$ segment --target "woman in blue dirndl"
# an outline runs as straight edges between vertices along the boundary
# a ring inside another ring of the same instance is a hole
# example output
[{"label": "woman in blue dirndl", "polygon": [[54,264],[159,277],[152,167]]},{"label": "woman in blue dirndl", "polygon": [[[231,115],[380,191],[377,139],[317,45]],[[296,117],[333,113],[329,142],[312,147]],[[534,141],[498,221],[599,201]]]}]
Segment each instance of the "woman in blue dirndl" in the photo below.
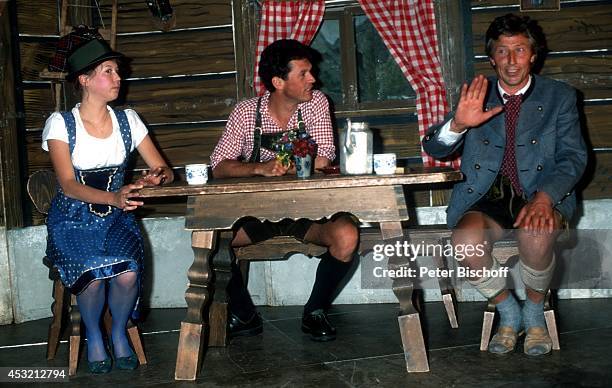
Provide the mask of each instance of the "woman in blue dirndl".
[{"label": "woman in blue dirndl", "polygon": [[[69,78],[81,93],[81,102],[70,111],[53,113],[47,120],[43,133],[43,149],[48,150],[58,181],[58,191],[52,202],[47,221],[48,233],[47,255],[59,272],[63,284],[75,294],[86,330],[88,366],[92,373],[110,372],[112,361],[106,349],[100,326],[100,320],[104,307],[107,302],[112,315],[111,343],[115,366],[120,369],[133,369],[137,367],[137,359],[127,340],[126,326],[128,319],[137,311],[143,267],[143,239],[132,212],[144,203],[138,200],[138,190],[145,186],[158,185],[171,182],[174,176],[149,137],[145,125],[133,110],[115,110],[106,105],[118,97],[120,85],[118,62],[122,55],[113,51],[104,41],[94,40],[81,45],[68,58]],[[124,185],[124,175],[129,155],[135,148],[150,168],[136,183]]]}]

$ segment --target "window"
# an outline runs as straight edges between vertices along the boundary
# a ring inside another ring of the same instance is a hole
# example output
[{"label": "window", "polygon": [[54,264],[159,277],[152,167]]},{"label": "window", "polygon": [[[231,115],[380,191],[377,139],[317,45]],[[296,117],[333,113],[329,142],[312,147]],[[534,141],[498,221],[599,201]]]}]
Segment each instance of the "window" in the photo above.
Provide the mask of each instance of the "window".
[{"label": "window", "polygon": [[334,102],[337,110],[362,110],[404,107],[414,104],[415,93],[404,76],[372,24],[360,7],[352,7],[328,10],[319,31],[312,42],[312,47],[321,53],[322,59],[319,65],[318,77],[321,83],[321,88]]}]

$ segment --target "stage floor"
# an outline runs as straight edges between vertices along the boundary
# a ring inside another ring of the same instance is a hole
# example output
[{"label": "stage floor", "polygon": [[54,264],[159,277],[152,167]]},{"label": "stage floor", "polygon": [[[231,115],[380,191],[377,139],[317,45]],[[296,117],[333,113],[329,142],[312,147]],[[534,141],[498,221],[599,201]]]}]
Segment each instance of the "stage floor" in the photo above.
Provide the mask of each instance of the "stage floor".
[{"label": "stage floor", "polygon": [[[330,319],[338,329],[337,341],[316,344],[300,331],[301,307],[295,306],[258,308],[265,321],[263,335],[234,339],[227,348],[210,348],[205,355],[202,370],[196,382],[204,386],[329,387],[400,387],[404,386],[439,387],[455,386],[464,387],[492,387],[607,386],[612,379],[612,358],[609,353],[612,342],[612,299],[559,300],[558,316],[561,350],[542,358],[529,358],[522,353],[522,340],[517,346],[517,351],[507,356],[495,356],[478,350],[484,302],[460,303],[458,307],[459,329],[450,329],[442,303],[424,303],[423,324],[431,372],[407,374],[396,317],[398,307],[392,304],[336,305],[330,311]],[[89,375],[86,363],[86,343],[82,344],[78,374],[69,380],[69,385],[92,388],[117,386],[140,387],[175,385],[190,386],[194,383],[174,381],[174,371],[180,323],[184,316],[185,309],[151,309],[140,326],[149,364],[134,371],[115,370],[105,375]],[[47,330],[50,318],[16,325],[0,326],[0,366],[68,366],[68,344],[63,342],[54,361],[45,360]]]}]

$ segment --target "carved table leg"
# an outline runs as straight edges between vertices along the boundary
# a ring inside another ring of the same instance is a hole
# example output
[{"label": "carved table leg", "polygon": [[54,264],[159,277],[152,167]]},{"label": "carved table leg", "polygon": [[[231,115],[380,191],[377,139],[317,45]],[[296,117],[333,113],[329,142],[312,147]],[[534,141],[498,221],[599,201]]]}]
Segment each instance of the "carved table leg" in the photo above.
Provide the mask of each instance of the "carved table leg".
[{"label": "carved table leg", "polygon": [[[429,368],[421,326],[419,315],[414,306],[412,301],[413,289],[413,283],[410,277],[397,277],[393,279],[393,291],[398,299],[400,306],[400,311],[398,319],[407,369],[408,372],[428,372]],[[395,244],[396,241],[401,241],[403,237],[402,227],[400,222],[385,222],[380,224],[382,238],[386,244]],[[389,269],[398,269],[409,265],[408,258],[395,256],[389,257]]]},{"label": "carved table leg", "polygon": [[195,380],[198,372],[203,351],[202,341],[204,337],[203,311],[210,299],[211,277],[209,259],[215,243],[216,231],[193,231],[192,236],[192,247],[194,251],[194,261],[188,271],[188,287],[185,293],[185,297],[187,304],[187,314],[181,325],[175,373],[175,380]]},{"label": "carved table leg", "polygon": [[210,332],[208,345],[212,347],[225,347],[228,343],[227,327],[228,317],[228,309],[226,289],[231,276],[231,263],[233,256],[230,252],[233,232],[222,232],[219,241],[219,246],[217,252],[214,257],[214,263],[213,267],[215,276],[215,285],[213,299],[209,312],[209,316]]}]

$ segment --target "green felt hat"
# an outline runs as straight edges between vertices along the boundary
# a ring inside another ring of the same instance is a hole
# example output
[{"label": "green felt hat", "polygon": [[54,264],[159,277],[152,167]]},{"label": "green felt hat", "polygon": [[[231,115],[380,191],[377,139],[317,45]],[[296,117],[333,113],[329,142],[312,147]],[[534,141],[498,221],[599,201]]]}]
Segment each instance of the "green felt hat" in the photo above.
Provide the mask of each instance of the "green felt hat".
[{"label": "green felt hat", "polygon": [[80,46],[69,56],[67,61],[68,65],[68,78],[73,78],[84,70],[88,69],[107,60],[115,58],[122,58],[123,54],[113,51],[107,43],[102,40],[94,39]]}]

